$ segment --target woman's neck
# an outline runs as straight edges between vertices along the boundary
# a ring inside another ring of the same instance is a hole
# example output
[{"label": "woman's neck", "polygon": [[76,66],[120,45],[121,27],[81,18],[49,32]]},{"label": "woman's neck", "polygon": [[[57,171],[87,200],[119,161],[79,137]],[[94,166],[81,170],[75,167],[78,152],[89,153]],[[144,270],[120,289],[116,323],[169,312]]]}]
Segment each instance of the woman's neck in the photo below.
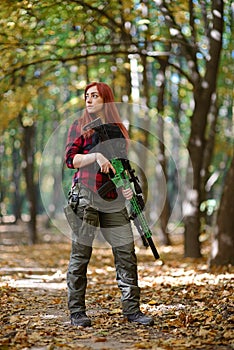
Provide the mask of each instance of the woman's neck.
[{"label": "woman's neck", "polygon": [[105,124],[105,116],[103,112],[104,111],[99,111],[101,112],[96,113],[96,117],[101,119],[103,124],[104,122]]}]

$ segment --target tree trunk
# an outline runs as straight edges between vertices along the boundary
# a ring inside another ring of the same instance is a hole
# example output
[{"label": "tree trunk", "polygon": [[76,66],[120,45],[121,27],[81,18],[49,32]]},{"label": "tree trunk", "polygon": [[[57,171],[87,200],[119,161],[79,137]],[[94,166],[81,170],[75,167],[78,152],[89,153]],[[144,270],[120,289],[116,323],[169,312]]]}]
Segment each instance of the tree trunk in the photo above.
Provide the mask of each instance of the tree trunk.
[{"label": "tree trunk", "polygon": [[15,217],[15,222],[16,222],[21,218],[22,210],[22,198],[20,192],[20,188],[21,168],[21,160],[18,148],[15,147],[15,142],[16,140],[13,136],[12,141],[12,149],[13,175],[13,181],[15,189],[14,194],[12,206],[13,210],[13,213]]},{"label": "tree trunk", "polygon": [[215,235],[212,248],[211,255],[210,265],[227,265],[229,264],[234,265],[234,208],[233,202],[234,194],[234,155],[229,169],[227,174],[223,192],[218,212],[216,225],[215,230]]},{"label": "tree trunk", "polygon": [[[208,200],[208,199],[212,198],[212,189],[215,182],[217,178],[212,175],[209,170],[210,165],[212,161],[213,153],[214,149],[216,132],[216,128],[218,117],[218,113],[219,111],[217,103],[217,95],[212,102],[209,115],[210,116],[209,129],[209,133],[206,144],[204,152],[202,169],[203,169],[201,176],[201,187],[200,185],[201,200],[200,198],[201,203]],[[204,221],[207,226],[212,224],[211,216],[207,215],[208,211],[208,207],[206,206],[205,210],[202,215],[204,217]]]},{"label": "tree trunk", "polygon": [[35,125],[33,124],[29,126],[24,126],[22,122],[23,130],[23,156],[25,164],[24,169],[26,184],[26,192],[28,200],[29,206],[30,217],[29,226],[29,244],[35,244],[37,240],[36,220],[37,194],[36,187],[34,181],[34,143],[35,129]]},{"label": "tree trunk", "polygon": [[[186,199],[184,205],[185,242],[185,256],[197,258],[201,256],[199,237],[200,233],[200,214],[201,192],[201,175],[204,171],[203,166],[203,161],[205,145],[205,135],[207,123],[207,117],[210,109],[212,97],[216,90],[216,83],[220,54],[222,46],[223,20],[223,1],[217,0],[213,0],[212,5],[212,13],[218,13],[219,16],[215,15],[213,18],[213,28],[211,28],[209,40],[210,46],[209,54],[210,58],[206,64],[206,72],[204,77],[197,80],[194,84],[194,96],[195,106],[191,124],[191,131],[188,144],[188,148],[193,168],[194,180],[193,188],[188,182],[186,190]],[[192,174],[188,174],[188,178],[190,178]]]},{"label": "tree trunk", "polygon": [[[164,102],[165,80],[165,75],[166,69],[168,62],[168,57],[158,59],[159,64],[160,62],[160,67],[158,75],[159,75],[160,86],[158,94],[157,107],[158,111],[157,126],[157,132],[159,152],[159,163],[162,169],[165,179],[166,184],[168,184],[168,173],[166,157],[165,151],[164,128],[164,120],[161,115],[164,109]],[[170,214],[170,205],[167,190],[166,192],[165,199],[163,207],[160,216],[160,221],[162,241],[163,245],[171,245],[168,229],[168,225]]]}]

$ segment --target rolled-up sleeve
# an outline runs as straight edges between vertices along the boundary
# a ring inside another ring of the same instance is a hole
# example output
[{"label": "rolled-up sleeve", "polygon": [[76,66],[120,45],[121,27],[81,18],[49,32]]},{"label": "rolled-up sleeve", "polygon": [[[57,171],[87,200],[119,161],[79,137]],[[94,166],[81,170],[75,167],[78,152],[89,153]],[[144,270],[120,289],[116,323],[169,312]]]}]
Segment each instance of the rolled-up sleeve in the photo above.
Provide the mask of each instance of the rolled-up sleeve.
[{"label": "rolled-up sleeve", "polygon": [[70,168],[74,169],[73,162],[73,160],[76,154],[83,153],[83,137],[81,134],[80,128],[78,124],[78,121],[75,121],[71,126],[68,132],[65,154],[65,161],[68,168]]}]

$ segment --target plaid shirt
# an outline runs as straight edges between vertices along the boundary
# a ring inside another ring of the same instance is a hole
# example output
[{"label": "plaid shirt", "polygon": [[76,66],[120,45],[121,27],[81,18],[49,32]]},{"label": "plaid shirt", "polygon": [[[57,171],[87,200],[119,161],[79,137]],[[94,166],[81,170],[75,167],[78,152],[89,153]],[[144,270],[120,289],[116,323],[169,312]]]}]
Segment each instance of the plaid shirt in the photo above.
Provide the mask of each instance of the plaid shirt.
[{"label": "plaid shirt", "polygon": [[[74,169],[73,160],[76,154],[85,154],[92,153],[92,148],[96,146],[97,142],[95,139],[95,133],[90,137],[86,138],[82,135],[80,126],[78,124],[78,120],[76,120],[71,126],[68,133],[66,149],[65,157],[65,161],[68,168]],[[94,192],[95,192],[105,183],[109,180],[109,176],[106,174],[100,172],[100,169],[97,163],[93,163],[84,167],[77,169],[73,177],[73,184],[80,182]],[[106,196],[107,199],[114,199],[118,196],[116,190],[111,190],[113,191],[108,192]]]}]

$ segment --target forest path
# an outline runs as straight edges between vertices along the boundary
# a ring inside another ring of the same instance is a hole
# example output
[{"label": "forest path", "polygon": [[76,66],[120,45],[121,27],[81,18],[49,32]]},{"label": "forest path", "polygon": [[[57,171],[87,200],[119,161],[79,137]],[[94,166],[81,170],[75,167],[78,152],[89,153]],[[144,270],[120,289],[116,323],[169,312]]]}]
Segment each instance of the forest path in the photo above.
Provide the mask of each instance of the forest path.
[{"label": "forest path", "polygon": [[67,307],[66,273],[70,250],[70,240],[51,233],[39,244],[29,246],[20,244],[25,240],[13,226],[6,231],[0,225],[0,236],[2,244],[0,248],[0,304],[1,309],[0,328],[0,349],[24,349],[41,350],[64,349],[101,350],[165,349],[169,350],[180,349],[234,349],[234,335],[233,331],[234,315],[234,304],[233,289],[234,267],[223,267],[208,269],[207,258],[195,259],[183,259],[182,235],[173,235],[173,247],[158,247],[163,260],[155,261],[150,250],[137,248],[139,279],[141,290],[141,307],[143,311],[154,316],[156,324],[152,327],[137,326],[126,321],[121,314],[120,293],[117,287],[111,249],[104,246],[94,248],[88,271],[87,306],[87,314],[92,318],[92,328],[71,327]]}]

